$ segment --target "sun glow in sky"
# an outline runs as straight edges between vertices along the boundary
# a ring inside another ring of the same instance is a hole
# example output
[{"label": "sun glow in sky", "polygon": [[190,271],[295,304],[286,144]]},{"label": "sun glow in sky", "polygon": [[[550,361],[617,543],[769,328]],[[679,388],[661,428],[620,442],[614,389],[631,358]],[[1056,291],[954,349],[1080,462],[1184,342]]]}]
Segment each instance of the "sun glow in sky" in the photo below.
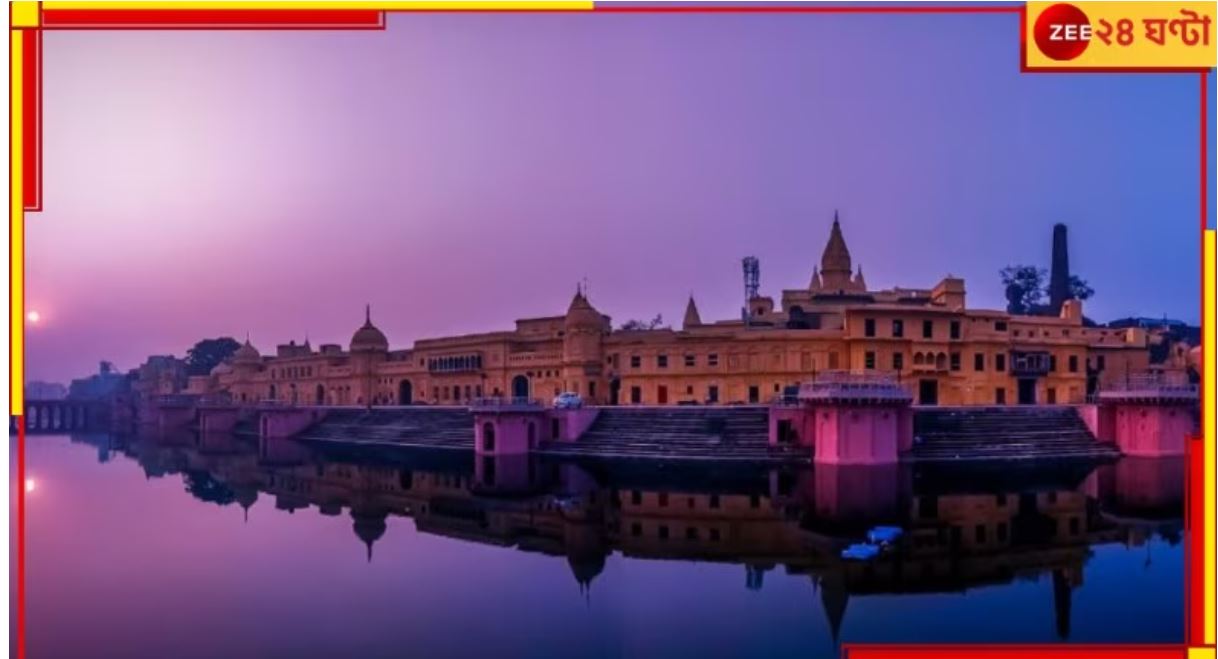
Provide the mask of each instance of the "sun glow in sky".
[{"label": "sun glow in sky", "polygon": [[738,317],[741,293],[740,257],[760,256],[763,293],[806,286],[837,208],[849,247],[872,287],[930,287],[948,273],[966,278],[970,307],[1001,308],[1005,303],[997,271],[1015,262],[1048,266],[1052,223],[1070,224],[1071,267],[1098,291],[1084,311],[1099,321],[1140,314],[1198,320],[1198,80],[1184,75],[1029,75],[1018,72],[1018,19],[1015,15],[898,16],[392,14],[385,32],[57,32],[45,34],[45,208],[27,223],[27,292],[58,311],[28,342],[28,378],[63,380],[94,371],[102,358],[131,369],[150,354],[181,354],[200,337],[247,335],[264,352],[290,339],[347,344],[366,303],[395,348],[432,336],[510,328],[514,318],[562,313],[578,280],[589,279],[592,302],[618,322],[657,314],[677,324],[691,290],[705,319]]}]

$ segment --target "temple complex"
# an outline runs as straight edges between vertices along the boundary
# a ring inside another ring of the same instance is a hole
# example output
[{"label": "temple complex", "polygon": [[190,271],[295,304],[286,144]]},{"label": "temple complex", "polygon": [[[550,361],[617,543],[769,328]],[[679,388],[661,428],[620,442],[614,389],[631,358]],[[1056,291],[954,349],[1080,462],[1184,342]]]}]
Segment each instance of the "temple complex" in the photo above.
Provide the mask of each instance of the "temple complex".
[{"label": "temple complex", "polygon": [[517,320],[511,329],[452,337],[420,339],[407,348],[392,348],[386,334],[375,325],[371,308],[346,345],[289,342],[264,355],[249,340],[209,375],[189,378],[189,393],[226,393],[239,402],[275,401],[288,404],[382,406],[415,404],[464,405],[483,397],[526,397],[544,399],[569,390],[598,405],[762,404],[825,372],[890,374],[922,405],[1078,404],[1101,388],[1153,369],[1184,370],[1187,350],[1172,351],[1165,364],[1151,364],[1151,337],[1144,328],[1098,328],[1084,322],[1081,300],[1062,299],[1057,315],[1022,315],[967,307],[965,281],[948,275],[930,288],[870,288],[850,251],[836,214],[823,252],[805,287],[782,290],[777,300],[760,293],[750,298],[738,319],[704,320],[691,294],[680,328],[616,329],[578,286],[564,314]]}]

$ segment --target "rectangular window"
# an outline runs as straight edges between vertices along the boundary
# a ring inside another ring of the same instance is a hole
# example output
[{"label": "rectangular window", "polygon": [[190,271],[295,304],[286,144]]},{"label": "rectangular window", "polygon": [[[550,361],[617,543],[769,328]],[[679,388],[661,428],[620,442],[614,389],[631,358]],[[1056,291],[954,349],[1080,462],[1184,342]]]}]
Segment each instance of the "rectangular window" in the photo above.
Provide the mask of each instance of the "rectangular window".
[{"label": "rectangular window", "polygon": [[995,370],[999,372],[1005,372],[1006,368],[1006,355],[1002,353],[995,355]]},{"label": "rectangular window", "polygon": [[929,320],[924,320],[922,324],[922,334],[923,338],[928,339],[933,338],[933,321]]},{"label": "rectangular window", "polygon": [[1068,368],[1069,372],[1074,373],[1078,371],[1078,359],[1077,355],[1070,355],[1068,359]]},{"label": "rectangular window", "polygon": [[641,367],[641,357],[638,355],[631,355],[630,360],[630,367],[636,369]]},{"label": "rectangular window", "polygon": [[708,393],[707,398],[709,403],[717,403],[719,400],[719,387],[716,385],[712,385],[708,387]]},{"label": "rectangular window", "polygon": [[1006,405],[1006,389],[1001,387],[996,389],[996,404],[1001,405]]},{"label": "rectangular window", "polygon": [[899,371],[903,369],[903,353],[897,352],[892,354],[892,366],[893,370]]},{"label": "rectangular window", "polygon": [[1007,332],[1007,321],[995,321],[994,326],[995,331],[1002,332]]},{"label": "rectangular window", "polygon": [[961,338],[961,326],[959,321],[950,321],[950,338],[954,340]]},{"label": "rectangular window", "polygon": [[630,399],[632,404],[641,404],[641,388],[637,386],[632,386],[630,390]]},{"label": "rectangular window", "polygon": [[874,351],[869,351],[865,353],[865,368],[870,370],[875,368],[876,359],[876,355]]},{"label": "rectangular window", "polygon": [[952,352],[954,353],[950,353],[950,370],[955,371],[961,371],[961,354],[957,352]]},{"label": "rectangular window", "polygon": [[875,319],[867,318],[864,322],[864,335],[867,337],[874,337],[876,334],[876,326]]},{"label": "rectangular window", "polygon": [[1057,360],[1056,355],[1050,354],[1049,357],[1049,369],[1052,373],[1057,371]]},{"label": "rectangular window", "polygon": [[658,505],[661,507],[666,507],[668,504],[668,493],[660,493],[658,497]]},{"label": "rectangular window", "polygon": [[748,386],[748,403],[758,403],[760,399],[759,387],[755,385]]},{"label": "rectangular window", "polygon": [[984,371],[985,367],[985,357],[984,353],[974,353],[974,370],[978,372]]},{"label": "rectangular window", "polygon": [[696,356],[692,354],[686,354],[684,357],[684,365],[687,367],[692,367],[696,366]]},{"label": "rectangular window", "polygon": [[1047,387],[1047,403],[1052,405],[1057,403],[1056,388],[1052,387]]},{"label": "rectangular window", "polygon": [[718,366],[719,362],[719,357],[717,353],[710,353],[707,357],[707,362],[708,366]]},{"label": "rectangular window", "polygon": [[668,368],[668,356],[665,354],[657,355],[657,368]]},{"label": "rectangular window", "polygon": [[897,319],[892,320],[892,336],[896,338],[902,338],[904,335],[904,331],[903,320]]}]

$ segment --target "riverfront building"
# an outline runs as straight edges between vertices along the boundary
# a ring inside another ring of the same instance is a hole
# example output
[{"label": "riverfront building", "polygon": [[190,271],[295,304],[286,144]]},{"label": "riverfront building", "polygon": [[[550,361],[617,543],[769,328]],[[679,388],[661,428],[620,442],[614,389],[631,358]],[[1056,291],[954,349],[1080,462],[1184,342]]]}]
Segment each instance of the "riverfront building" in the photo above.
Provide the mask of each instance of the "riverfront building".
[{"label": "riverfront building", "polygon": [[740,318],[704,322],[691,295],[680,328],[617,330],[579,289],[562,315],[517,320],[511,330],[419,340],[410,348],[392,349],[386,335],[374,325],[370,309],[347,345],[280,344],[272,355],[263,355],[248,341],[209,376],[191,377],[188,390],[197,393],[227,393],[238,401],[333,405],[466,404],[479,397],[505,396],[546,398],[570,390],[599,405],[642,405],[761,403],[826,371],[890,374],[907,386],[918,404],[975,405],[1079,403],[1099,388],[1153,369],[1184,370],[1187,351],[1171,351],[1163,362],[1151,364],[1152,335],[1143,327],[1109,328],[1085,325],[1080,300],[1062,300],[1058,315],[1012,315],[1003,311],[968,308],[964,280],[948,276],[928,289],[904,288],[872,290],[853,261],[836,216],[822,256],[805,287],[783,290],[777,300],[757,293],[749,298]]}]

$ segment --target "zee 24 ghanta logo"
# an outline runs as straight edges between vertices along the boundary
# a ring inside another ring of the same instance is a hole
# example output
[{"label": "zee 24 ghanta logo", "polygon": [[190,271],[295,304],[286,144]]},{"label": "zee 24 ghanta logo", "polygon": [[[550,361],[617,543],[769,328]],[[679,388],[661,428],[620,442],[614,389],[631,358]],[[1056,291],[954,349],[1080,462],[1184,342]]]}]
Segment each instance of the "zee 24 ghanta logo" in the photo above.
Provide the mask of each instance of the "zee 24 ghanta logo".
[{"label": "zee 24 ghanta logo", "polygon": [[1059,61],[1073,60],[1083,54],[1095,39],[1105,46],[1128,47],[1141,39],[1160,46],[1168,44],[1169,40],[1175,40],[1184,46],[1209,45],[1211,17],[1188,9],[1180,9],[1175,14],[1169,13],[1170,3],[1166,3],[1164,15],[1140,19],[1128,18],[1111,19],[1099,18],[1094,24],[1080,8],[1072,4],[1060,3],[1048,7],[1037,17],[1033,29],[1033,37],[1038,48],[1046,57]]}]

